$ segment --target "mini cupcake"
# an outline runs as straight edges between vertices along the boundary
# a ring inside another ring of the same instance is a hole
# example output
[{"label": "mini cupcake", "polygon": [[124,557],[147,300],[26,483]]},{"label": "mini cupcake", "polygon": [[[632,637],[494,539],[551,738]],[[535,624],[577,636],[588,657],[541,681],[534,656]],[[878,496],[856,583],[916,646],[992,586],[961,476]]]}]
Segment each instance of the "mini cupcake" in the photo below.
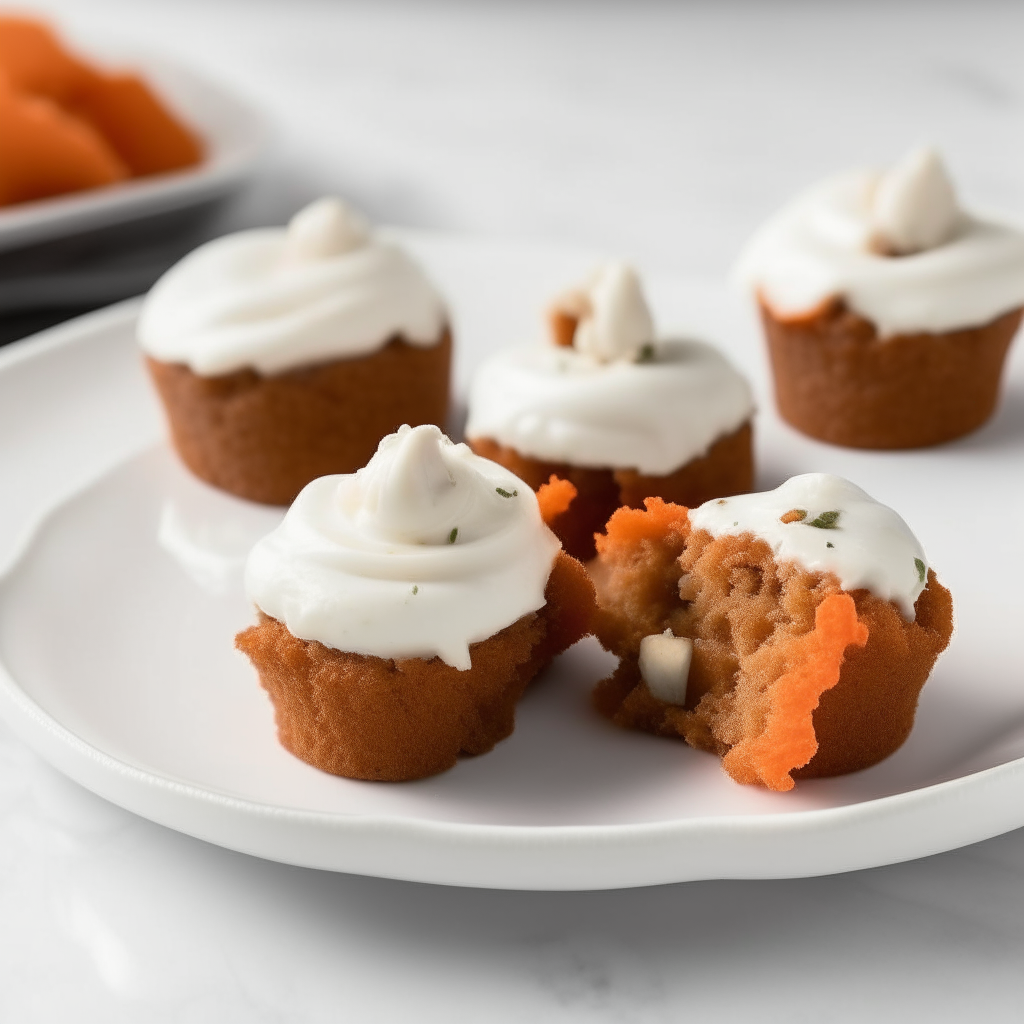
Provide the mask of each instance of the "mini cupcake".
[{"label": "mini cupcake", "polygon": [[270,504],[288,504],[309,481],[328,474],[354,472],[372,456],[381,438],[403,424],[443,423],[447,415],[451,343],[444,304],[419,267],[400,247],[371,233],[362,219],[339,200],[326,198],[305,207],[285,229],[247,230],[204,244],[167,272],[150,291],[140,315],[138,335],[150,373],[165,405],[174,444],[185,464],[201,479],[241,497]]},{"label": "mini cupcake", "polygon": [[599,710],[619,725],[685,740],[689,745],[721,755],[726,772],[737,781],[783,791],[794,787],[794,778],[832,776],[865,768],[887,757],[903,743],[912,728],[919,692],[952,633],[952,598],[929,568],[922,548],[901,517],[847,481],[824,473],[794,477],[774,491],[711,501],[692,511],[651,498],[645,511],[622,509],[610,519],[593,572],[600,606],[595,629],[603,645],[621,658],[615,674],[598,685],[593,698]]},{"label": "mini cupcake", "polygon": [[996,406],[1004,357],[1020,322],[1024,295],[1024,233],[1009,224],[963,212],[939,155],[923,148],[883,173],[857,172],[829,180],[786,206],[754,236],[739,260],[737,276],[756,293],[769,346],[779,411],[791,425],[817,439],[852,447],[879,449],[914,448],[948,441],[976,429],[989,419]]},{"label": "mini cupcake", "polygon": [[461,754],[483,754],[513,731],[515,706],[528,683],[559,653],[588,633],[594,608],[594,589],[582,566],[564,553],[543,520],[535,493],[505,469],[450,441],[435,426],[405,427],[384,439],[368,465],[353,475],[328,476],[311,482],[298,496],[280,527],[255,546],[246,565],[246,590],[259,611],[260,623],[238,634],[236,645],[250,658],[274,704],[280,741],[292,753],[322,770],[353,778],[392,781],[415,779],[447,770]]},{"label": "mini cupcake", "polygon": [[503,464],[536,489],[554,474],[573,483],[579,496],[552,525],[569,553],[586,561],[594,556],[594,537],[618,506],[640,507],[649,495],[685,504],[698,504],[712,497],[750,490],[753,478],[752,427],[753,403],[748,385],[716,349],[696,341],[658,340],[636,273],[628,265],[613,263],[599,268],[585,288],[573,290],[557,299],[551,312],[551,343],[503,351],[484,364],[471,386],[466,437],[475,452]]}]

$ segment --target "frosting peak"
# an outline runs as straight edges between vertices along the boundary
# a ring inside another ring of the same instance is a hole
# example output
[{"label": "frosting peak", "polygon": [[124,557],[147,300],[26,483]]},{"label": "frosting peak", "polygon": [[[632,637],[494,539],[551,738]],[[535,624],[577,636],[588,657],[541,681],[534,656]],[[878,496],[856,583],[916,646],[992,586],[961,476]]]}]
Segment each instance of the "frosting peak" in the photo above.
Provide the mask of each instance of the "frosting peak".
[{"label": "frosting peak", "polygon": [[318,478],[301,491],[279,527],[253,547],[246,566],[246,592],[258,609],[284,623],[294,636],[348,652],[387,658],[440,658],[460,670],[471,668],[470,644],[484,640],[544,605],[546,584],[560,544],[542,520],[534,491],[503,467],[473,454],[466,444],[454,444],[435,426],[405,427],[384,439],[368,465],[355,474]]},{"label": "frosting peak", "polygon": [[573,345],[579,351],[600,362],[635,359],[643,346],[654,341],[654,325],[637,272],[624,262],[609,262],[596,269],[585,286],[567,293],[557,304],[578,318]]},{"label": "frosting peak", "polygon": [[339,200],[327,198],[311,204],[295,216],[288,227],[248,230],[218,238],[197,248],[163,275],[147,296],[139,317],[138,337],[143,350],[160,361],[187,364],[197,375],[214,376],[249,368],[268,375],[323,362],[370,355],[399,335],[411,345],[426,347],[442,341],[446,319],[443,303],[421,269],[400,247],[369,231],[361,217]]},{"label": "frosting peak", "polygon": [[347,204],[334,197],[324,197],[311,203],[293,216],[286,229],[282,259],[284,265],[293,265],[336,257],[368,244],[370,240],[369,224]]},{"label": "frosting peak", "polygon": [[437,545],[470,540],[486,534],[510,507],[489,480],[481,476],[468,445],[455,445],[433,424],[412,428],[404,424],[397,433],[385,437],[367,466],[357,472],[345,492],[346,511],[361,528],[385,541],[408,544]]},{"label": "frosting peak", "polygon": [[961,216],[954,188],[942,159],[933,148],[918,148],[879,176],[872,197],[871,220],[876,247],[884,254],[896,256],[910,254],[935,248],[953,237]]},{"label": "frosting peak", "polygon": [[873,323],[881,337],[922,332],[941,333],[980,326],[1024,304],[1024,232],[1012,224],[960,211],[948,177],[936,153],[921,149],[882,175],[875,171],[850,172],[819,184],[789,203],[758,230],[742,251],[734,273],[780,318],[806,316],[836,298]]}]

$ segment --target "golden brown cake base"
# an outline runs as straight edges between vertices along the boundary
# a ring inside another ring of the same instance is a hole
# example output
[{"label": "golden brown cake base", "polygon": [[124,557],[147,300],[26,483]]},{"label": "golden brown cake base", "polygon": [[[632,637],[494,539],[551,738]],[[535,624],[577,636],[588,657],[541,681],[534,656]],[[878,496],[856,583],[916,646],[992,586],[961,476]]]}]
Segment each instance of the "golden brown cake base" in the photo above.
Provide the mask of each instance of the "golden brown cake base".
[{"label": "golden brown cake base", "polygon": [[165,407],[174,446],[189,469],[203,480],[240,497],[272,505],[288,505],[307,482],[324,475],[355,472],[370,460],[380,440],[403,424],[444,424],[447,414],[452,339],[447,332],[440,343],[427,347],[414,346],[398,338],[368,356],[338,360],[266,377],[251,369],[210,377],[196,375],[188,366],[145,359]]},{"label": "golden brown cake base", "polygon": [[525,616],[487,640],[471,645],[472,668],[460,672],[437,658],[394,660],[337,651],[317,642],[297,639],[278,620],[262,615],[260,623],[238,634],[235,645],[249,657],[273,703],[280,742],[295,755],[321,770],[352,778],[387,781],[409,780],[436,774],[453,766],[460,755],[484,754],[513,731],[515,707],[527,685],[552,659],[589,632],[594,609],[594,587],[580,563],[559,552],[545,591],[547,603],[540,611]]},{"label": "golden brown cake base", "polygon": [[752,427],[749,421],[735,431],[718,439],[704,455],[691,460],[671,474],[651,477],[629,469],[596,469],[534,459],[487,438],[470,439],[468,443],[475,452],[504,466],[536,490],[553,476],[570,481],[579,493],[566,512],[554,519],[550,525],[568,553],[583,561],[589,561],[596,553],[594,535],[602,531],[613,512],[622,505],[641,509],[645,497],[657,496],[674,503],[694,507],[713,498],[749,492],[754,484]]},{"label": "golden brown cake base", "polygon": [[969,433],[987,421],[996,407],[1004,357],[1020,323],[1022,310],[1016,309],[976,328],[937,334],[924,333],[880,339],[873,324],[836,301],[803,318],[781,319],[762,301],[761,312],[773,370],[777,403],[782,417],[799,430],[818,439],[847,447],[878,449],[918,448],[942,443]]},{"label": "golden brown cake base", "polygon": [[[595,707],[619,725],[686,740],[689,745],[716,753],[733,779],[778,790],[792,788],[794,777],[832,776],[866,768],[893,753],[912,729],[919,693],[952,631],[952,598],[931,572],[916,605],[916,620],[907,623],[895,605],[862,590],[845,593],[833,573],[811,573],[793,562],[776,563],[769,545],[750,534],[713,538],[706,531],[691,531],[687,510],[652,499],[646,511],[622,509],[609,522],[607,536],[598,539],[599,558],[594,573],[600,607],[594,629],[603,645],[622,659],[614,675],[598,684],[594,694]],[[655,699],[641,679],[637,660],[642,637],[668,629],[695,642],[684,708]]]}]

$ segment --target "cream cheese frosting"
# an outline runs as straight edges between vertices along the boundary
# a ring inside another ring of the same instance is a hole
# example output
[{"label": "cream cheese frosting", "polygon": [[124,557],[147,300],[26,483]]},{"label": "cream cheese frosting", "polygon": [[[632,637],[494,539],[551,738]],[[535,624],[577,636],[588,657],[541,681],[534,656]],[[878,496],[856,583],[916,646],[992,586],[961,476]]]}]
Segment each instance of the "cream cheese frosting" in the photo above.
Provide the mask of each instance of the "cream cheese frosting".
[{"label": "cream cheese frosting", "polygon": [[488,438],[531,458],[593,468],[633,469],[649,475],[666,475],[706,452],[717,439],[738,429],[754,412],[749,385],[716,349],[699,341],[654,340],[654,325],[635,272],[627,264],[611,263],[597,269],[585,287],[562,294],[555,305],[579,320],[572,347],[540,344],[501,351],[483,364],[471,384],[466,437]]},{"label": "cream cheese frosting", "polygon": [[768,543],[778,561],[794,560],[809,571],[834,573],[844,590],[867,589],[883,600],[894,602],[908,621],[915,618],[914,604],[926,585],[928,565],[922,547],[903,519],[893,510],[876,501],[853,483],[832,474],[812,473],[793,477],[775,490],[710,501],[688,513],[694,530],[705,530],[714,537],[750,533]]},{"label": "cream cheese frosting", "polygon": [[537,499],[530,487],[501,466],[473,454],[466,444],[454,444],[435,426],[404,427],[383,439],[370,463],[355,474],[321,477],[303,488],[278,528],[256,544],[248,558],[245,577],[248,597],[261,611],[284,623],[294,636],[347,652],[389,658],[439,658],[461,671],[471,668],[470,644],[486,639],[545,604],[545,587],[561,543],[541,520]]},{"label": "cream cheese frosting", "polygon": [[736,278],[759,294],[777,316],[808,314],[828,301],[839,297],[854,311],[874,323],[881,337],[920,332],[944,332],[982,325],[1024,304],[1024,230],[1007,223],[960,210],[953,187],[938,155],[927,149],[914,152],[886,172],[863,170],[834,177],[796,198],[755,233],[737,262]]},{"label": "cream cheese frosting", "polygon": [[907,255],[935,248],[954,238],[962,218],[953,184],[939,155],[933,149],[924,148],[914,151],[880,175],[870,200],[874,247],[884,255]]},{"label": "cream cheese frosting", "polygon": [[626,263],[616,261],[604,264],[595,269],[585,286],[562,295],[555,303],[578,320],[572,347],[599,362],[636,358],[643,346],[654,341],[654,324],[636,271]]},{"label": "cream cheese frosting", "polygon": [[198,375],[212,376],[249,368],[268,375],[307,365],[371,354],[397,335],[413,345],[428,347],[441,341],[446,323],[445,306],[422,270],[399,246],[372,233],[364,220],[338,199],[324,198],[299,211],[286,228],[253,229],[228,235],[200,246],[163,275],[146,298],[139,317],[138,336],[142,350],[160,361],[186,364]]}]

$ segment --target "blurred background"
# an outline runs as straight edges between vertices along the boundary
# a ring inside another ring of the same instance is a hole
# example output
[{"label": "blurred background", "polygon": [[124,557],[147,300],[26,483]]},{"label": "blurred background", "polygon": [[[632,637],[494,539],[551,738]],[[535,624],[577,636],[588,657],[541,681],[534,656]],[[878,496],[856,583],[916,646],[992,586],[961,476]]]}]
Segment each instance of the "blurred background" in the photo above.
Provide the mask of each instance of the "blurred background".
[{"label": "blurred background", "polygon": [[[649,271],[722,277],[749,231],[797,189],[831,172],[862,164],[890,162],[918,141],[939,145],[968,204],[1000,209],[1024,219],[1024,148],[1019,129],[1024,82],[1020,53],[1024,8],[1020,3],[603,2],[344,2],[283,0],[52,0],[20,4],[20,9],[48,16],[81,49],[124,54],[123,63],[144,64],[148,54],[175,60],[223,85],[264,113],[272,138],[256,180],[240,199],[201,226],[153,237],[120,289],[128,294],[201,237],[242,225],[282,222],[306,200],[329,190],[347,196],[375,220],[421,228],[552,241],[631,257]],[[64,268],[106,257],[122,268],[124,245],[61,257]],[[43,321],[23,308],[8,337]],[[0,260],[0,283],[15,272],[8,258]],[[46,254],[19,261],[22,267],[46,265]],[[90,305],[66,301],[68,312]]]}]

